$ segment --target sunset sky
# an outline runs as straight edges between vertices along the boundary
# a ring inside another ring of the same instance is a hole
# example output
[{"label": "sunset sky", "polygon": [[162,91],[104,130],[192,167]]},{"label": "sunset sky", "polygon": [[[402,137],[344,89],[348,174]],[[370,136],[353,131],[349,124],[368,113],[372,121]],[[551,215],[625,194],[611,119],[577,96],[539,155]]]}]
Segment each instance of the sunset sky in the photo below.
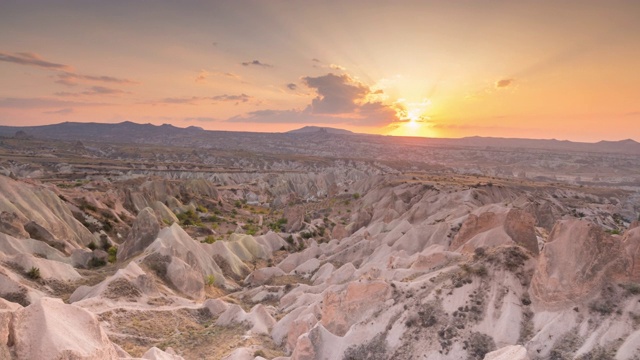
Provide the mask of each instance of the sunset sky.
[{"label": "sunset sky", "polygon": [[584,141],[640,139],[640,1],[289,1],[279,0],[251,1],[87,0],[69,1],[0,0],[0,125],[40,125],[67,121],[111,123],[125,121],[225,130],[281,132],[308,125],[337,127],[367,133],[438,137],[488,136],[530,138],[551,138]]}]

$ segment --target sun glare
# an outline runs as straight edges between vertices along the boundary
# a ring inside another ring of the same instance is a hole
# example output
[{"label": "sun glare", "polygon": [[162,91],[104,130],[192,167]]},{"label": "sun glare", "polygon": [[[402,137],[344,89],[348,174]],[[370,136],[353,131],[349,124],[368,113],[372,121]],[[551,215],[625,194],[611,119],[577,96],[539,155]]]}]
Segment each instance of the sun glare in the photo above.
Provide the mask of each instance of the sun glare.
[{"label": "sun glare", "polygon": [[388,128],[387,134],[397,136],[411,136],[432,137],[436,136],[429,122],[430,118],[429,113],[431,101],[427,99],[413,102],[407,101],[406,99],[400,98],[395,103],[397,117],[400,121]]}]

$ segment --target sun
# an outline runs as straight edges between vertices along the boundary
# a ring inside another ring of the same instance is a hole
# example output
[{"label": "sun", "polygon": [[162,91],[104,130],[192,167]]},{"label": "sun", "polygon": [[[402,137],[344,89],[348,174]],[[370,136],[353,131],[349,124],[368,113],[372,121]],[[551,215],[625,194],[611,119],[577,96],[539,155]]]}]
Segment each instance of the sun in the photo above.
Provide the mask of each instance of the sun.
[{"label": "sun", "polygon": [[408,101],[404,98],[400,98],[395,102],[396,110],[396,116],[400,121],[388,134],[392,135],[407,136],[433,136],[432,131],[428,123],[430,119],[428,113],[431,102],[429,99],[423,99],[420,101]]}]

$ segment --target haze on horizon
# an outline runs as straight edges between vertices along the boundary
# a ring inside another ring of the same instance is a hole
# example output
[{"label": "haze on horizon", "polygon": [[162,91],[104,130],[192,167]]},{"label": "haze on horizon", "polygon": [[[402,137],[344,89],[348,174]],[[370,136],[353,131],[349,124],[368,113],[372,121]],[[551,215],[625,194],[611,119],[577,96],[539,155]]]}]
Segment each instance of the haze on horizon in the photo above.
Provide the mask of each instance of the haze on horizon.
[{"label": "haze on horizon", "polygon": [[640,52],[640,1],[394,1],[191,1],[69,1],[3,0],[0,5],[0,125],[31,126],[69,121],[114,123],[127,120],[144,123],[196,126],[211,130],[284,131],[309,125],[335,127],[363,133],[439,137],[487,136],[528,138],[552,138],[584,141],[640,139],[640,72],[636,71]]}]

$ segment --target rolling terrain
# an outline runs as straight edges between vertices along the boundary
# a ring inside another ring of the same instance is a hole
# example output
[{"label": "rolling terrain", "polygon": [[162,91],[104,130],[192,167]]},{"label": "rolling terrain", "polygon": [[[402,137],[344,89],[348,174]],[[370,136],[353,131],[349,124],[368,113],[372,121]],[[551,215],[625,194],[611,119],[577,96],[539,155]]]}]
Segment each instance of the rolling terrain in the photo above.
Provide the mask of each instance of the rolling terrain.
[{"label": "rolling terrain", "polygon": [[104,125],[67,123],[45,127],[0,129],[0,295],[0,359],[44,359],[448,359],[640,359],[640,145],[632,141],[588,144],[555,141],[481,138],[451,139],[394,138],[311,129],[300,132],[277,134],[219,132],[127,123]]}]

